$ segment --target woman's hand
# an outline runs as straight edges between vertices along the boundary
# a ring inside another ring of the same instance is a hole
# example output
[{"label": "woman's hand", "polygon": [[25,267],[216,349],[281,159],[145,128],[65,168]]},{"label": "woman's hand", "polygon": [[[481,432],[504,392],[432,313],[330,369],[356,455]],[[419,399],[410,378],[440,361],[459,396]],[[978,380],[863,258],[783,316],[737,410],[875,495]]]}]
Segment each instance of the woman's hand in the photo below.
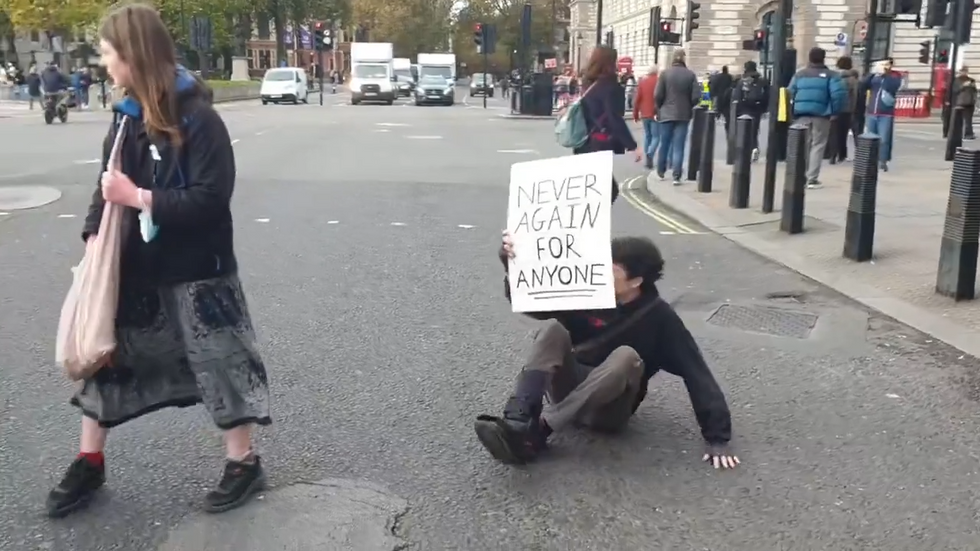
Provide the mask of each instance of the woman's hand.
[{"label": "woman's hand", "polygon": [[132,180],[126,175],[120,171],[113,169],[103,173],[101,180],[102,193],[104,200],[120,205],[138,208],[139,204],[138,188]]},{"label": "woman's hand", "polygon": [[638,148],[634,150],[635,158],[635,162],[639,163],[644,161],[643,151]]},{"label": "woman's hand", "polygon": [[515,252],[513,246],[513,240],[511,235],[508,230],[503,230],[502,237],[502,243],[500,252],[502,259],[511,259],[515,258]]}]

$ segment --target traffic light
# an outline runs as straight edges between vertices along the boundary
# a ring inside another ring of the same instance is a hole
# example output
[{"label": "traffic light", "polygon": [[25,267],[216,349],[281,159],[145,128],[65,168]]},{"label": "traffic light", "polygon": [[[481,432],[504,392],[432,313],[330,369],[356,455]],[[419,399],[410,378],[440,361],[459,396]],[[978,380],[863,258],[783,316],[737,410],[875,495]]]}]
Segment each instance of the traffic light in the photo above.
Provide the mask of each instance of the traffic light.
[{"label": "traffic light", "polygon": [[697,20],[700,18],[699,10],[702,4],[688,0],[687,5],[687,14],[686,19],[687,21],[685,33],[685,41],[691,41],[694,30],[699,28],[699,24]]},{"label": "traffic light", "polygon": [[767,36],[767,31],[760,29],[755,31],[754,38],[754,47],[756,51],[763,51],[765,48],[765,44]]},{"label": "traffic light", "polygon": [[482,23],[476,23],[474,26],[474,36],[473,40],[477,48],[477,53],[482,53],[482,49],[484,41],[484,27]]},{"label": "traffic light", "polygon": [[325,41],[326,36],[325,35],[326,27],[324,23],[320,21],[314,23],[314,50],[320,50],[324,49]]},{"label": "traffic light", "polygon": [[929,65],[931,61],[930,62],[930,57],[931,41],[924,41],[920,43],[919,58],[919,63]]},{"label": "traffic light", "polygon": [[494,54],[496,51],[496,44],[498,40],[496,26],[495,24],[483,24],[483,51],[489,54]]},{"label": "traffic light", "polygon": [[945,49],[939,49],[936,53],[936,60],[937,64],[949,64],[949,50],[944,48]]},{"label": "traffic light", "polygon": [[959,44],[969,44],[972,30],[973,13],[978,6],[975,0],[954,0],[954,5],[951,11],[951,17],[947,19],[947,29],[950,25],[954,35],[954,40]]},{"label": "traffic light", "polygon": [[660,41],[660,34],[659,30],[661,26],[662,9],[658,6],[650,9],[650,17],[648,33],[648,46],[656,48],[659,47]]}]

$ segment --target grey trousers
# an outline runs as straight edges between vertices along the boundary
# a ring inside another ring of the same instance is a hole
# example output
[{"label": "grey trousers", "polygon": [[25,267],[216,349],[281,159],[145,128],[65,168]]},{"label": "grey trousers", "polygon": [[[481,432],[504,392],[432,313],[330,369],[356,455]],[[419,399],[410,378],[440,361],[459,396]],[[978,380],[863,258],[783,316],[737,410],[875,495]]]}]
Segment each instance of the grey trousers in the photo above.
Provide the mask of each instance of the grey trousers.
[{"label": "grey trousers", "polygon": [[602,432],[615,432],[624,429],[633,413],[633,407],[639,392],[644,368],[643,362],[635,350],[626,346],[617,347],[600,365],[593,367],[580,364],[574,357],[570,335],[558,321],[550,320],[537,332],[528,362],[524,369],[548,371],[551,375],[551,382],[547,392],[548,402],[541,417],[555,432],[570,425],[582,425]]},{"label": "grey trousers", "polygon": [[800,117],[793,122],[806,125],[808,128],[808,157],[806,175],[808,183],[818,181],[826,147],[830,136],[831,128],[831,122],[829,118],[817,117]]}]

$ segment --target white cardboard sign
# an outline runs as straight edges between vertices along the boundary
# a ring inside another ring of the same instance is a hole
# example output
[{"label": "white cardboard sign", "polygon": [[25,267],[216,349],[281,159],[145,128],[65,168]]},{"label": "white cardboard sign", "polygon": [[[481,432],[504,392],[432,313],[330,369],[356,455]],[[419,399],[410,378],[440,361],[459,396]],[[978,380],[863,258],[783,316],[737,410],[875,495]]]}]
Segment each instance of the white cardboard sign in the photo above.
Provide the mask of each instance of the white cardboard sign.
[{"label": "white cardboard sign", "polygon": [[515,257],[509,264],[509,281],[513,311],[524,312],[582,310],[615,308],[611,251],[611,205],[613,154],[608,151],[512,164],[507,221],[507,228],[513,238]]}]

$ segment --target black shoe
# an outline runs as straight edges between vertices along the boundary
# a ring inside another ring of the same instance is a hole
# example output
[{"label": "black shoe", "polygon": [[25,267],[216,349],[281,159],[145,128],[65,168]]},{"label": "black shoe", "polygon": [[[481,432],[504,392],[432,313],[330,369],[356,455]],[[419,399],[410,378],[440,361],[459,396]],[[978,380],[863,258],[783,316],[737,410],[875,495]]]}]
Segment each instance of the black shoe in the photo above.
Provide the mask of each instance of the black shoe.
[{"label": "black shoe", "polygon": [[98,466],[94,465],[82,456],[72,462],[60,483],[53,489],[49,493],[46,504],[48,516],[52,518],[60,518],[66,516],[72,512],[83,507],[90,502],[97,490],[103,486],[106,480],[104,466]]},{"label": "black shoe", "polygon": [[645,168],[649,170],[654,168],[653,167],[653,160],[651,156],[646,156],[645,164]]},{"label": "black shoe", "polygon": [[488,415],[479,415],[474,424],[474,428],[478,438],[483,445],[493,457],[502,463],[512,465],[524,464],[535,459],[546,447],[546,436],[543,431],[539,419],[535,417],[526,420],[502,418]]},{"label": "black shoe", "polygon": [[226,464],[223,475],[216,489],[208,493],[206,497],[206,510],[210,513],[220,513],[236,508],[246,503],[252,495],[264,488],[265,476],[259,457],[255,455],[253,463],[238,462],[229,460]]}]

